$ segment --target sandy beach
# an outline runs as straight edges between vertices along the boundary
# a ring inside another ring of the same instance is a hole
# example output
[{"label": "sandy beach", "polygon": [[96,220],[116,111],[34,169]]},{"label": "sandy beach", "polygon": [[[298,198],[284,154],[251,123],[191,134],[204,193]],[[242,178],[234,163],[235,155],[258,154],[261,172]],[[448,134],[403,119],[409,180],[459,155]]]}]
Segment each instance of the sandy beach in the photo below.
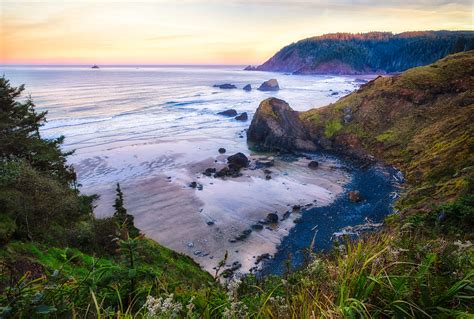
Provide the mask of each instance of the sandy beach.
[{"label": "sandy beach", "polygon": [[[194,153],[189,150],[198,143],[183,140],[176,143],[160,143],[152,146],[157,157],[154,161],[143,161],[139,166],[152,168],[153,174],[143,173],[121,185],[126,197],[126,205],[129,212],[135,216],[135,222],[145,235],[165,246],[190,256],[206,270],[212,272],[227,250],[228,256],[227,266],[240,265],[238,272],[246,273],[256,266],[258,256],[275,253],[277,246],[295,224],[295,220],[303,214],[305,208],[326,206],[333,202],[350,178],[343,170],[337,168],[337,163],[330,159],[319,161],[319,167],[315,170],[308,167],[309,159],[301,157],[294,161],[284,160],[271,154],[249,154],[250,166],[241,171],[242,176],[236,178],[230,177],[219,178],[202,175],[206,168],[222,169],[226,164],[227,157],[234,153],[219,154],[216,147],[207,147],[205,142],[199,143],[199,153]],[[96,214],[100,217],[111,215],[114,196],[114,185],[109,183],[105,186],[88,186],[86,191],[100,194],[101,198],[97,203]],[[253,230],[247,238],[233,242],[235,238],[265,218],[270,213],[278,213],[279,222],[267,225],[260,230]],[[99,169],[108,172],[107,159],[100,165],[101,160],[92,163],[81,161],[80,172],[86,173],[88,169]],[[274,166],[267,168],[271,173],[266,174],[264,168],[255,168],[256,160],[274,160]],[[189,187],[193,181],[202,186],[195,188]],[[301,206],[301,209],[293,209],[295,205]],[[144,151],[142,146],[136,150]],[[136,160],[140,155],[133,155]]]}]

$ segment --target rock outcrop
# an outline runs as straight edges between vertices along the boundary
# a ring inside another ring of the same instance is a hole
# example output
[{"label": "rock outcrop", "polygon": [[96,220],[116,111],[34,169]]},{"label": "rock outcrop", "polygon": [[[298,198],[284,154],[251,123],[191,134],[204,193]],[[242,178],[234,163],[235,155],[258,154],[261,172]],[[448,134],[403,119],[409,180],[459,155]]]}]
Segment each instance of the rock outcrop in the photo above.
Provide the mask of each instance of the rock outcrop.
[{"label": "rock outcrop", "polygon": [[270,98],[261,102],[253,118],[247,133],[247,140],[251,143],[253,147],[259,150],[267,150],[290,151],[296,149],[311,151],[315,151],[317,149],[303,125],[299,117],[298,112],[292,110],[288,104],[284,101],[276,98]]},{"label": "rock outcrop", "polygon": [[219,112],[216,114],[230,117],[234,117],[237,116],[238,113],[237,112],[235,109],[228,109],[230,110],[221,111],[223,112]]},{"label": "rock outcrop", "polygon": [[223,84],[217,84],[212,87],[214,87],[222,89],[236,89],[237,87],[235,85],[227,83]]},{"label": "rock outcrop", "polygon": [[393,77],[379,77],[363,85],[356,91],[327,106],[302,112],[294,112],[285,101],[272,98],[263,101],[256,112],[247,133],[248,141],[265,150],[295,151],[320,149],[329,150],[356,159],[364,164],[377,160],[394,165],[404,173],[407,182],[415,192],[422,190],[431,196],[422,196],[423,200],[405,203],[403,198],[410,195],[404,194],[399,202],[408,206],[416,205],[418,209],[429,209],[432,205],[452,198],[453,194],[459,194],[470,191],[474,174],[467,169],[473,166],[474,130],[474,77],[474,51],[447,56],[431,65],[411,69]]},{"label": "rock outcrop", "polygon": [[240,169],[246,167],[248,167],[249,163],[249,160],[244,154],[239,152],[240,153],[237,153],[228,157],[227,160],[229,167],[235,168],[236,169]]},{"label": "rock outcrop", "polygon": [[248,84],[244,86],[243,89],[245,91],[251,91],[252,89],[251,84]]},{"label": "rock outcrop", "polygon": [[248,120],[248,116],[246,112],[244,112],[234,118],[237,120],[240,121],[246,121]]},{"label": "rock outcrop", "polygon": [[263,82],[259,88],[258,89],[258,90],[263,91],[278,91],[280,88],[277,80],[275,79],[270,79],[270,80]]}]

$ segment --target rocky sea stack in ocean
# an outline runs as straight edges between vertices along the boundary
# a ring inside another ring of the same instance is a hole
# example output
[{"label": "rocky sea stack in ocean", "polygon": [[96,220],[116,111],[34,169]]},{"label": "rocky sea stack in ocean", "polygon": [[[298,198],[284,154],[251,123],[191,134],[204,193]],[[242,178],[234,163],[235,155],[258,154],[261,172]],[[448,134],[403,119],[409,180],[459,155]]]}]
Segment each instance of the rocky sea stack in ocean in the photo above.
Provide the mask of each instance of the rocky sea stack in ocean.
[{"label": "rocky sea stack in ocean", "polygon": [[270,98],[261,102],[253,118],[247,133],[247,140],[252,143],[260,150],[273,150],[288,151],[296,148],[301,149],[314,151],[316,148],[315,144],[311,142],[310,137],[303,126],[299,117],[298,112],[292,110],[288,104],[284,101],[276,98]]},{"label": "rocky sea stack in ocean", "polygon": [[261,85],[258,89],[258,90],[263,91],[278,91],[280,88],[277,80],[275,79],[271,79],[267,81],[266,81],[263,83]]}]

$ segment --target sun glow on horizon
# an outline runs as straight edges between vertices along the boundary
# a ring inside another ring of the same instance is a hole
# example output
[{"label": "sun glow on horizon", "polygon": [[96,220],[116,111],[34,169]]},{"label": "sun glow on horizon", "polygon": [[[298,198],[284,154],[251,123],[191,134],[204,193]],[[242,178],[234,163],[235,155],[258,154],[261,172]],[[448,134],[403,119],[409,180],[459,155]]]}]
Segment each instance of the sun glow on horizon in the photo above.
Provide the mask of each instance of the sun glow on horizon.
[{"label": "sun glow on horizon", "polygon": [[396,33],[417,30],[473,30],[472,19],[472,4],[468,1],[433,1],[415,0],[409,5],[393,0],[381,4],[374,0],[350,1],[292,1],[288,0],[270,1],[263,0],[249,1],[186,0],[179,3],[170,0],[152,1],[144,0],[138,3],[130,1],[90,1],[86,0],[66,1],[24,1],[0,0],[0,64],[237,64],[260,64],[285,45],[301,39],[326,33],[341,32],[391,31]]}]

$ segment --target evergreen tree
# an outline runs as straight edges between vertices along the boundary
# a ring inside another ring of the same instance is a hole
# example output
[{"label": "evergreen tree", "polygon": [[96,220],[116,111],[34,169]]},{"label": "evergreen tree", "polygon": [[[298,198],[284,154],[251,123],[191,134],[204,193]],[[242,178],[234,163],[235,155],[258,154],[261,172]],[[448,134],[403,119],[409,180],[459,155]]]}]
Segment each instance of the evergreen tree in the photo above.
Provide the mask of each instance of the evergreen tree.
[{"label": "evergreen tree", "polygon": [[113,206],[115,209],[114,216],[117,221],[121,227],[128,229],[128,235],[133,238],[138,236],[140,234],[138,229],[134,225],[134,218],[132,215],[128,214],[126,209],[124,206],[124,200],[122,191],[119,183],[117,183],[116,190],[116,196],[115,203]]},{"label": "evergreen tree", "polygon": [[34,104],[30,96],[20,102],[21,96],[24,90],[24,85],[15,88],[11,86],[9,82],[5,77],[0,77],[0,160],[4,162],[21,159],[25,160],[35,169],[41,172],[45,172],[49,175],[64,183],[70,184],[74,184],[76,180],[76,175],[72,167],[68,166],[65,158],[73,152],[62,152],[60,147],[64,140],[64,136],[54,139],[43,139],[40,134],[39,129],[44,123],[47,112],[36,112]]}]

